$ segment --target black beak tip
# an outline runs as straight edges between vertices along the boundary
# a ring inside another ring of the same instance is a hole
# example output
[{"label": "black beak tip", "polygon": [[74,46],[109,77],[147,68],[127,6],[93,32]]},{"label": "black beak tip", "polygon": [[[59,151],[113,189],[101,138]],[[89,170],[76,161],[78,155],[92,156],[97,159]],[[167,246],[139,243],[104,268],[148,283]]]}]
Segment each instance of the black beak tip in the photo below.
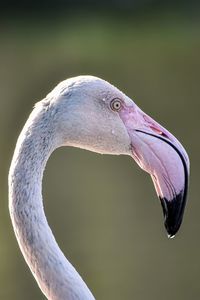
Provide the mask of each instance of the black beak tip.
[{"label": "black beak tip", "polygon": [[166,219],[165,223],[164,223],[167,233],[168,237],[171,238],[175,237],[175,236],[178,231],[180,227],[181,223],[180,222],[178,226],[175,224],[170,224],[170,222]]},{"label": "black beak tip", "polygon": [[173,238],[178,231],[180,227],[182,222],[185,205],[186,200],[184,196],[184,193],[181,192],[177,195],[171,200],[170,201],[165,198],[160,198],[161,203],[163,211],[164,217],[164,224],[169,238]]}]

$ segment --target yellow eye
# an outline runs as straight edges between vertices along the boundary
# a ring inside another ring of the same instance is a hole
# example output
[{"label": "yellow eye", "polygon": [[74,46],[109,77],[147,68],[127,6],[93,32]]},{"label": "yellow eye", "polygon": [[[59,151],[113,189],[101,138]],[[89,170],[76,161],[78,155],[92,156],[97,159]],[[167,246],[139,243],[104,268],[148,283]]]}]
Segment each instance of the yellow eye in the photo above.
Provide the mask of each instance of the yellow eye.
[{"label": "yellow eye", "polygon": [[120,111],[120,110],[122,106],[121,100],[116,98],[117,99],[113,99],[110,104],[111,109],[114,111]]}]

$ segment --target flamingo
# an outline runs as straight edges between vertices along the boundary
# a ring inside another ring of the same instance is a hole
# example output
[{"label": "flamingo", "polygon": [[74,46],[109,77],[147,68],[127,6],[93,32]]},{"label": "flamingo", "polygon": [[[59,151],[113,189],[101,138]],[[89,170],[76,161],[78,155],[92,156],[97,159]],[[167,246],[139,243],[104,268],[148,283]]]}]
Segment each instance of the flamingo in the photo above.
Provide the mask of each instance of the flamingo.
[{"label": "flamingo", "polygon": [[187,196],[189,169],[189,159],[185,150],[178,140],[168,131],[146,114],[127,96],[108,82],[99,78],[91,76],[78,76],[61,82],[42,100],[36,104],[25,125],[18,139],[9,171],[9,209],[13,227],[21,251],[26,261],[41,290],[49,300],[90,300],[95,299],[91,292],[79,274],[61,251],[48,224],[43,208],[42,193],[42,180],[44,168],[51,153],[60,146],[73,146],[103,154],[130,155],[142,169],[149,173],[152,178],[157,194],[161,202],[164,215],[164,222],[169,237],[173,237],[177,232],[181,224]]}]

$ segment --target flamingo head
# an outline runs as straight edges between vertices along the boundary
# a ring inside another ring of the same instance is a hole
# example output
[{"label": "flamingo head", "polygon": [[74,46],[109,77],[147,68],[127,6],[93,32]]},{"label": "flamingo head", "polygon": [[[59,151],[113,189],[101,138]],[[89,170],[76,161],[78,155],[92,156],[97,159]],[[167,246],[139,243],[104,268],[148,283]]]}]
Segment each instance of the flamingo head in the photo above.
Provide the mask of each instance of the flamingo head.
[{"label": "flamingo head", "polygon": [[174,236],[180,227],[182,220],[187,197],[189,168],[189,160],[186,152],[182,145],[172,134],[146,114],[128,97],[112,85],[105,81],[96,77],[90,76],[79,76],[62,82],[48,95],[45,101],[49,101],[54,108],[57,124],[57,128],[61,138],[61,144],[74,146],[105,154],[126,154],[131,156],[142,169],[149,173],[152,179],[159,199],[160,199],[164,215],[164,223],[169,237]]}]

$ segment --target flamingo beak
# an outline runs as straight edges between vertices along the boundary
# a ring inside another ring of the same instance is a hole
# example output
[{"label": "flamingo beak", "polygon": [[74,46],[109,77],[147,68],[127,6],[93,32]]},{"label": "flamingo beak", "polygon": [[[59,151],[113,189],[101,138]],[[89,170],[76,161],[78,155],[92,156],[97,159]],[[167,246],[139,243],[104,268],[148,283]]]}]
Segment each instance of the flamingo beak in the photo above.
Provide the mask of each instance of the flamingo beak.
[{"label": "flamingo beak", "polygon": [[182,222],[183,215],[186,202],[188,186],[189,168],[189,159],[185,150],[178,140],[173,135],[147,115],[133,103],[130,107],[124,105],[119,114],[126,128],[130,138],[131,144],[131,155],[141,168],[150,174],[152,179],[158,196],[161,202],[164,216],[164,223],[169,237],[173,237],[179,229]]}]

